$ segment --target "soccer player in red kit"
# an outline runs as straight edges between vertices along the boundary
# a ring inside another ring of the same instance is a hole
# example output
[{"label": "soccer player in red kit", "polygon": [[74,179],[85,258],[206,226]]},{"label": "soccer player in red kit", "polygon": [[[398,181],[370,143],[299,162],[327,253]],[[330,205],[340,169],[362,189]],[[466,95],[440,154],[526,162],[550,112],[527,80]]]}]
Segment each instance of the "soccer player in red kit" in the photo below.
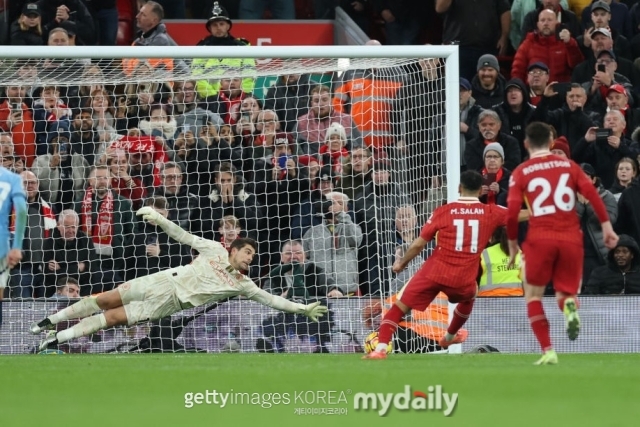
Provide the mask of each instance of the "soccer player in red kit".
[{"label": "soccer player in red kit", "polygon": [[618,237],[614,232],[605,207],[594,185],[575,162],[550,153],[552,134],[548,125],[535,121],[527,127],[525,133],[525,142],[530,158],[515,169],[511,175],[508,196],[508,216],[507,231],[512,265],[519,250],[517,239],[518,233],[518,215],[524,201],[530,209],[529,224],[526,238],[522,246],[522,263],[524,291],[528,317],[534,333],[543,350],[543,356],[534,364],[539,365],[558,363],[558,359],[550,340],[549,326],[541,301],[547,284],[552,280],[559,308],[564,312],[569,339],[575,340],[579,334],[580,320],[577,312],[578,306],[577,295],[580,291],[584,257],[583,238],[579,219],[575,211],[577,192],[585,197],[591,204],[602,227],[604,245],[610,249],[616,246]]},{"label": "soccer player in red kit", "polygon": [[[397,273],[403,270],[415,256],[421,253],[427,243],[437,236],[437,247],[421,268],[410,280],[396,302],[384,317],[379,328],[379,343],[374,351],[362,357],[366,359],[385,359],[387,346],[404,315],[413,309],[423,312],[440,292],[446,294],[450,302],[458,304],[445,336],[439,340],[439,345],[445,349],[466,339],[466,331],[460,330],[471,313],[478,287],[476,280],[481,254],[488,244],[496,228],[506,224],[507,209],[494,204],[483,204],[478,200],[483,182],[482,176],[477,171],[466,171],[461,174],[459,191],[461,197],[456,201],[437,208],[424,226],[419,237],[412,242],[404,257],[393,265],[393,271]],[[522,219],[526,220],[527,212],[523,211]]]}]

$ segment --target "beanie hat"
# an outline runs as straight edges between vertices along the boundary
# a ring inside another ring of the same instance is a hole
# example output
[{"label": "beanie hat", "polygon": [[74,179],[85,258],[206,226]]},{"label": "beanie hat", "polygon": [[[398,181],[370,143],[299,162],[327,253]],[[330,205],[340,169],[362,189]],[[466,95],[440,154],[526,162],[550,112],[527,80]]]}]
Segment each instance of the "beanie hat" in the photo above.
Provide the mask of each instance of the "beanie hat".
[{"label": "beanie hat", "polygon": [[478,71],[484,67],[489,67],[493,68],[497,71],[500,72],[500,66],[497,58],[493,55],[489,54],[485,54],[479,58],[477,66],[477,71]]},{"label": "beanie hat", "polygon": [[567,139],[563,136],[560,137],[554,140],[550,148],[552,150],[560,150],[564,152],[568,159],[572,158],[571,157],[571,152],[569,144]]},{"label": "beanie hat", "polygon": [[340,137],[340,138],[345,144],[347,142],[347,138],[345,128],[340,123],[334,122],[328,127],[326,133],[325,138],[325,142],[329,142],[332,136],[336,134]]},{"label": "beanie hat", "polygon": [[485,146],[483,154],[483,160],[486,155],[488,151],[495,151],[499,153],[503,160],[505,159],[504,150],[501,144],[497,142],[493,142],[488,144]]}]

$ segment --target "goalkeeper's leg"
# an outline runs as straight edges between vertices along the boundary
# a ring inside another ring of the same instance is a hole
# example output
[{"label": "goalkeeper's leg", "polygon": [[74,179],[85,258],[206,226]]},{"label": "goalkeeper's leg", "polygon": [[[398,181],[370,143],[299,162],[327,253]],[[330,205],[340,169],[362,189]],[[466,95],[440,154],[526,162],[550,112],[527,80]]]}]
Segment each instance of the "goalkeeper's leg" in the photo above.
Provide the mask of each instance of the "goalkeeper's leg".
[{"label": "goalkeeper's leg", "polygon": [[125,283],[116,289],[94,296],[87,297],[40,321],[31,325],[30,330],[31,334],[37,334],[47,329],[52,329],[57,324],[63,321],[80,318],[84,318],[92,315],[99,311],[113,309],[124,305],[132,301],[141,301],[144,297],[144,291],[133,283]]}]

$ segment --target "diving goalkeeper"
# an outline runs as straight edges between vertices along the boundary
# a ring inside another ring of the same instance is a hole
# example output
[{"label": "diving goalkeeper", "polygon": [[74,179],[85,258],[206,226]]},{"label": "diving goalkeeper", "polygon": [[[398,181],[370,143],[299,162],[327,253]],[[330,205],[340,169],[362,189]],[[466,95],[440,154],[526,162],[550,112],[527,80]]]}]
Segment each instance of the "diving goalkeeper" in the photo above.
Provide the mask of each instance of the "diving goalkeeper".
[{"label": "diving goalkeeper", "polygon": [[[119,325],[130,325],[150,320],[156,320],[173,314],[184,309],[203,305],[231,297],[242,296],[281,311],[305,315],[315,322],[327,312],[327,307],[320,306],[320,301],[307,305],[292,302],[258,288],[251,279],[239,271],[248,269],[257,249],[257,244],[253,239],[239,238],[233,241],[229,252],[219,243],[194,236],[165,218],[150,207],[143,207],[136,213],[145,220],[160,227],[173,239],[198,251],[199,255],[191,264],[170,269],[129,281],[115,289],[99,295],[86,298],[32,325],[29,332],[36,334],[53,327],[59,322],[77,318],[84,319],[70,328],[47,336],[40,344],[39,351],[82,336],[90,335],[101,329]],[[101,310],[105,312],[94,315]]]}]

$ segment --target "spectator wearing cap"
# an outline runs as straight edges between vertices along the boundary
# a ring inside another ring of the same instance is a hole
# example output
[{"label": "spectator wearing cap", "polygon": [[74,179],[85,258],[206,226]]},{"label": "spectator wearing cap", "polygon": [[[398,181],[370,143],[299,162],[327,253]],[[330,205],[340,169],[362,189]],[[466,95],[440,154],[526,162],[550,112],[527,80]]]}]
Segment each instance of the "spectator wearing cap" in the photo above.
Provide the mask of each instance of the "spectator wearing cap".
[{"label": "spectator wearing cap", "polygon": [[542,98],[545,89],[549,81],[549,68],[544,62],[535,62],[527,67],[527,83],[529,91],[530,103],[536,107]]},{"label": "spectator wearing cap", "polygon": [[622,233],[615,248],[608,251],[606,259],[606,264],[595,269],[585,287],[583,293],[594,295],[636,295],[640,294],[640,249],[635,239],[630,236]]},{"label": "spectator wearing cap", "polygon": [[28,3],[24,5],[21,14],[17,20],[13,22],[10,28],[10,45],[34,45],[36,46],[44,44],[41,13],[37,3]]},{"label": "spectator wearing cap", "polygon": [[500,66],[497,58],[493,55],[488,54],[481,56],[477,64],[477,72],[471,82],[474,99],[479,106],[485,109],[490,108],[503,100],[504,94],[505,79],[500,73]]},{"label": "spectator wearing cap", "polygon": [[37,4],[41,14],[41,18],[44,41],[48,40],[50,31],[64,23],[70,27],[77,36],[81,45],[95,45],[95,33],[94,20],[85,4],[80,0],[62,0],[56,1],[40,0]]},{"label": "spectator wearing cap", "polygon": [[[509,47],[509,34],[511,23],[510,3],[506,0],[479,0],[472,2],[463,2],[448,0],[435,0],[435,12],[443,15],[443,44],[454,44],[459,45],[460,61],[460,76],[471,80],[477,71],[477,64],[480,57],[488,53],[500,55],[506,55]],[[493,104],[489,102],[488,109]]]},{"label": "spectator wearing cap", "polygon": [[[209,35],[198,42],[196,46],[249,46],[250,44],[246,39],[234,37],[230,32],[233,24],[226,9],[216,1],[211,12],[212,14],[205,24],[207,30]],[[221,75],[231,70],[244,70],[255,69],[256,65],[254,58],[220,58],[213,55],[207,58],[197,58],[192,61],[193,74]],[[198,81],[196,88],[199,95],[202,99],[205,99],[216,96],[220,90],[220,80],[209,77]],[[250,77],[245,77],[241,83],[241,88],[244,93],[252,93],[254,89],[254,79]]]},{"label": "spectator wearing cap", "polygon": [[524,146],[524,132],[527,126],[531,121],[535,108],[529,101],[529,94],[523,81],[516,78],[510,80],[505,87],[505,94],[503,102],[491,108],[497,112],[502,122],[502,130],[512,136],[518,141],[522,158],[525,159],[527,151]]},{"label": "spectator wearing cap", "polygon": [[478,124],[480,136],[468,142],[465,151],[465,158],[468,169],[472,170],[481,171],[484,166],[484,148],[491,143],[496,142],[502,144],[503,151],[504,167],[512,171],[521,161],[521,155],[518,141],[514,138],[506,133],[502,129],[502,123],[498,114],[492,110],[485,110],[479,114]]},{"label": "spectator wearing cap", "polygon": [[571,151],[570,146],[568,140],[564,136],[560,136],[554,140],[550,147],[551,154],[557,155],[566,159],[571,159]]},{"label": "spectator wearing cap", "polygon": [[[617,202],[619,200],[623,191],[630,186],[633,181],[637,178],[639,168],[637,159],[623,158],[616,165],[616,178],[613,185],[608,189],[614,196]],[[638,141],[635,138],[632,140]]]},{"label": "spectator wearing cap", "polygon": [[341,175],[343,167],[347,160],[348,159],[349,153],[346,147],[347,141],[346,132],[343,126],[338,123],[332,123],[327,130],[325,137],[325,144],[320,148],[319,155],[321,156],[323,165],[330,165],[337,175]]},{"label": "spectator wearing cap", "polygon": [[85,182],[89,169],[89,165],[82,155],[75,152],[70,142],[70,133],[67,128],[54,128],[50,130],[48,145],[48,153],[37,157],[31,169],[38,179],[40,194],[53,205],[56,211],[60,212],[66,209],[72,209],[75,202],[82,198]]},{"label": "spectator wearing cap", "polygon": [[464,159],[464,153],[467,142],[479,136],[478,124],[477,123],[479,114],[481,113],[482,109],[476,102],[472,95],[472,87],[469,81],[464,78],[460,78],[460,146],[461,168],[462,170],[466,169],[466,162]]},{"label": "spectator wearing cap", "polygon": [[614,53],[613,57],[616,61],[616,72],[624,76],[635,85],[640,80],[636,77],[638,72],[634,68],[634,64],[629,60],[617,54],[624,54],[624,52],[619,51],[612,38],[611,32],[605,28],[594,29],[590,36],[591,42],[591,52],[585,56],[585,60],[575,68],[572,74],[572,82],[584,83],[592,79],[596,65],[597,59],[601,52],[606,51],[610,51]]},{"label": "spectator wearing cap", "polygon": [[601,180],[605,188],[609,188],[614,183],[616,174],[615,167],[618,161],[625,157],[636,158],[640,151],[638,143],[625,138],[624,131],[626,124],[623,114],[617,110],[613,110],[606,113],[604,120],[603,128],[610,129],[610,135],[598,137],[596,131],[597,128],[590,128],[582,139],[581,138],[571,152],[571,158],[577,162],[585,162],[590,164],[594,167],[596,174]]},{"label": "spectator wearing cap", "polygon": [[[622,86],[626,90],[627,94],[631,94],[633,90],[631,82],[624,76],[616,72],[617,68],[617,63],[615,53],[609,50],[602,50],[597,56],[595,67],[595,73],[591,79],[581,84],[587,93],[588,100],[585,106],[587,110],[602,114],[606,111],[606,100],[610,87],[615,86]],[[634,101],[633,98],[628,96],[630,104]]]},{"label": "spectator wearing cap", "polygon": [[483,178],[483,182],[480,195],[480,202],[487,204],[497,204],[506,207],[508,188],[511,171],[503,167],[504,163],[504,149],[499,143],[495,142],[487,145],[484,150],[483,155],[483,159],[484,165],[481,171]]},{"label": "spectator wearing cap", "polygon": [[537,24],[539,20],[539,14],[544,10],[550,10],[555,13],[559,28],[567,29],[572,37],[575,38],[581,34],[581,28],[577,16],[564,4],[559,0],[540,0],[538,5],[535,9],[528,12],[524,19],[522,26],[522,33],[525,39],[526,35],[537,30],[539,31]]},{"label": "spectator wearing cap", "polygon": [[633,132],[640,124],[640,109],[636,108],[632,108],[629,104],[629,99],[630,97],[625,87],[619,84],[614,84],[607,89],[606,104],[606,111],[600,111],[603,117],[607,111],[616,110],[620,111],[624,115],[626,123],[625,134],[626,138],[631,138]]},{"label": "spectator wearing cap", "polygon": [[[604,245],[602,235],[602,229],[599,221],[592,206],[589,202],[582,194],[578,193],[576,203],[576,212],[579,218],[583,234],[584,257],[583,272],[583,282],[587,283],[592,271],[599,266],[606,264],[608,250]],[[604,187],[599,179],[593,166],[587,162],[580,165],[583,171],[592,181],[605,205],[609,217],[612,224],[615,224],[618,216],[618,204],[613,194]]]},{"label": "spectator wearing cap", "polygon": [[606,10],[607,5],[608,6],[611,17],[610,16],[609,26],[629,39],[633,36],[633,30],[631,27],[631,17],[628,6],[625,4],[617,1],[609,0],[602,1],[596,1],[582,11],[582,25],[583,29],[589,29],[593,24],[593,12],[594,7]]},{"label": "spectator wearing cap", "polygon": [[[310,190],[307,197],[301,200],[300,204],[292,216],[291,227],[291,233],[292,239],[300,239],[312,225],[322,224],[322,215],[316,212],[317,203],[322,201],[328,193],[334,192],[335,184],[338,177],[329,164],[321,167],[316,177],[310,180]],[[351,211],[352,219],[356,219]]]},{"label": "spectator wearing cap", "polygon": [[543,62],[549,67],[549,81],[554,82],[569,82],[571,78],[571,71],[584,59],[575,39],[571,35],[569,30],[563,29],[557,34],[558,23],[556,14],[553,10],[544,9],[538,13],[537,31],[528,33],[525,39],[516,52],[511,71],[512,77],[525,81],[527,77],[527,70],[529,65],[536,62]]},{"label": "spectator wearing cap", "polygon": [[[512,0],[511,13],[512,24],[510,30],[510,40],[514,49],[517,49],[522,41],[526,33],[523,29],[525,19],[529,13],[535,10],[539,7],[545,7],[539,0]],[[567,0],[560,0],[560,6],[565,10],[569,8]],[[535,28],[535,17],[533,23]]]},{"label": "spectator wearing cap", "polygon": [[625,58],[632,61],[633,59],[630,42],[624,35],[609,26],[611,17],[610,7],[605,1],[595,1],[591,7],[592,26],[584,31],[584,34],[576,38],[578,43],[582,50],[586,59],[593,54],[591,49],[592,39],[592,35],[598,30],[605,30],[604,35],[609,36],[613,40],[616,54],[620,58]]}]

